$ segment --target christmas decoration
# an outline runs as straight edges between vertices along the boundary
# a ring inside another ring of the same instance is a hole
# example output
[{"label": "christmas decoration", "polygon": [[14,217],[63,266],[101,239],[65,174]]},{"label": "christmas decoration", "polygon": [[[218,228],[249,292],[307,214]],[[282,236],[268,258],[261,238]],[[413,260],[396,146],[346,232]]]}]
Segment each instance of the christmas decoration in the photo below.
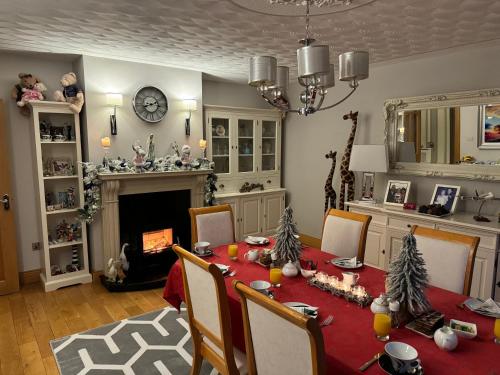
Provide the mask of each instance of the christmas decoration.
[{"label": "christmas decoration", "polygon": [[276,241],[274,248],[277,256],[277,261],[283,265],[289,261],[296,262],[299,260],[301,252],[301,244],[296,236],[298,233],[296,225],[293,219],[293,210],[289,205],[284,211],[280,219],[279,226],[275,237]]},{"label": "christmas decoration", "polygon": [[391,263],[387,278],[387,295],[391,301],[399,301],[403,315],[406,311],[415,317],[428,311],[431,307],[425,295],[425,289],[428,285],[428,277],[423,258],[417,249],[416,240],[413,234],[409,233],[403,239],[403,245],[398,258]]},{"label": "christmas decoration", "polygon": [[212,173],[207,176],[207,179],[204,186],[204,190],[205,204],[208,206],[213,206],[215,203],[215,196],[214,194],[217,189],[216,184],[217,180],[217,176],[213,173]]},{"label": "christmas decoration", "polygon": [[83,180],[84,190],[84,207],[79,209],[79,216],[81,220],[87,223],[92,223],[96,214],[101,209],[101,198],[99,185],[102,182],[98,179],[99,167],[89,162],[82,163],[84,176]]}]

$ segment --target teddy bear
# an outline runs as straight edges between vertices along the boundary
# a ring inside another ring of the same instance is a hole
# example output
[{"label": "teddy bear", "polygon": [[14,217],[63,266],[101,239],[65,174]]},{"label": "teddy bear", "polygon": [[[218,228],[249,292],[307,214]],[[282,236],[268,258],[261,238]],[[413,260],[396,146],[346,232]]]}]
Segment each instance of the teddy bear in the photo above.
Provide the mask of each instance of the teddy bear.
[{"label": "teddy bear", "polygon": [[34,84],[32,89],[22,87],[22,97],[17,103],[18,106],[21,107],[25,106],[28,103],[34,101],[38,101],[43,100],[45,99],[43,93],[43,92],[47,90],[46,86],[41,82],[38,82]]},{"label": "teddy bear", "polygon": [[75,113],[80,113],[84,103],[84,95],[82,90],[77,84],[77,78],[75,73],[71,72],[64,74],[60,81],[63,87],[63,90],[57,90],[54,94],[54,100],[61,102],[66,102],[70,103],[70,109]]},{"label": "teddy bear", "polygon": [[[29,73],[18,73],[19,83],[15,85],[11,92],[11,96],[16,102],[20,102],[24,94],[23,89],[33,90],[35,83],[40,82],[38,78],[33,75]],[[20,110],[21,114],[26,116],[30,116],[30,109],[26,106],[20,106]]]}]

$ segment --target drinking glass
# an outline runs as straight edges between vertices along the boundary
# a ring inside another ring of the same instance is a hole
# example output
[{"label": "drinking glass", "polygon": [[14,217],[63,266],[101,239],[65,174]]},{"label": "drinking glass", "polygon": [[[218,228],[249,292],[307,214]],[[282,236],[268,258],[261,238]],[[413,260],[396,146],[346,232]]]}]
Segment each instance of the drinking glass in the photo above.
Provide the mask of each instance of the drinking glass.
[{"label": "drinking glass", "polygon": [[377,339],[381,341],[388,341],[389,339],[389,335],[391,328],[391,318],[388,314],[384,314],[378,313],[379,314],[374,314],[374,319],[373,326],[376,336]]},{"label": "drinking glass", "polygon": [[238,256],[238,245],[236,244],[232,244],[228,245],[228,255],[230,258],[230,259],[234,261],[237,260]]},{"label": "drinking glass", "polygon": [[281,279],[282,272],[280,268],[271,268],[270,271],[270,281],[273,287],[278,287],[280,283]]},{"label": "drinking glass", "polygon": [[494,329],[494,334],[495,338],[494,341],[496,344],[500,344],[500,318],[498,318],[495,320]]}]

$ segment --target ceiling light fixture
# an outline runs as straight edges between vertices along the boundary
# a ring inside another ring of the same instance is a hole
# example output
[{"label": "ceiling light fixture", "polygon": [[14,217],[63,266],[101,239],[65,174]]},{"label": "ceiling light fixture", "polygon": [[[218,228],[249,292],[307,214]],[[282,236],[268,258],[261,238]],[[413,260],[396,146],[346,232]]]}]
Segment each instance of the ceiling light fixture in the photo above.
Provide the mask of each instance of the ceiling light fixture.
[{"label": "ceiling light fixture", "polygon": [[[367,51],[357,51],[347,52],[339,55],[339,80],[348,81],[351,90],[343,99],[329,106],[321,107],[327,93],[327,89],[335,85],[334,72],[334,65],[330,64],[329,51],[329,45],[314,45],[315,39],[310,37],[310,5],[323,6],[328,4],[329,0],[268,0],[272,3],[306,5],[306,37],[298,42],[304,46],[297,50],[298,82],[304,89],[300,95],[300,100],[303,105],[297,109],[290,109],[286,100],[283,100],[289,81],[289,68],[284,66],[277,66],[276,58],[269,56],[255,56],[250,58],[250,67],[248,84],[257,88],[260,95],[270,104],[284,112],[294,112],[306,116],[319,111],[333,108],[343,102],[352,95],[359,85],[359,81],[369,77],[369,56]],[[350,1],[344,1],[343,4],[350,4]],[[329,1],[334,4],[339,1]]]}]

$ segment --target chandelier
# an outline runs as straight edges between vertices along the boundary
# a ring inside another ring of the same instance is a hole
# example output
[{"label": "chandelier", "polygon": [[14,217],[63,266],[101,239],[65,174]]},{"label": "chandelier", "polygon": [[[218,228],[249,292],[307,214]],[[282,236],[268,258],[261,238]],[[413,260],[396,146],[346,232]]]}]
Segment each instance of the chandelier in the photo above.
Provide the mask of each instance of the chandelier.
[{"label": "chandelier", "polygon": [[[292,112],[306,116],[319,111],[330,109],[342,103],[354,93],[359,85],[359,81],[369,77],[369,56],[367,51],[357,51],[347,52],[339,55],[339,80],[349,82],[350,92],[342,99],[334,104],[322,107],[328,88],[335,86],[334,65],[330,64],[329,51],[329,45],[314,45],[315,39],[311,38],[309,28],[310,4],[321,6],[341,2],[337,0],[268,0],[272,3],[306,5],[306,18],[305,38],[298,42],[303,45],[297,51],[298,82],[304,89],[299,96],[302,106],[297,109],[290,109],[285,96],[289,81],[289,68],[285,66],[277,66],[277,58],[270,56],[255,56],[250,58],[250,66],[248,84],[257,88],[259,93],[268,103],[284,112]],[[350,4],[350,1],[343,1],[344,4]]]}]

